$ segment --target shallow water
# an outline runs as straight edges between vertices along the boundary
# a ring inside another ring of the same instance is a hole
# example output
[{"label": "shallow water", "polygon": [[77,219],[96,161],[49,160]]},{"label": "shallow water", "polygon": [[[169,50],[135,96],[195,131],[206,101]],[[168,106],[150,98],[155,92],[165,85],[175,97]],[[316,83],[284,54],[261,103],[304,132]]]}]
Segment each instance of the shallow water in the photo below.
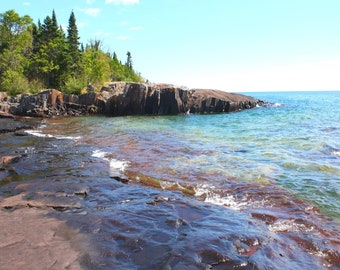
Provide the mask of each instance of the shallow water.
[{"label": "shallow water", "polygon": [[97,269],[213,269],[340,269],[340,206],[339,202],[340,188],[340,92],[297,92],[293,93],[250,93],[255,97],[273,102],[273,106],[227,114],[207,115],[151,116],[118,117],[114,118],[97,117],[68,118],[44,120],[39,128],[27,132],[30,136],[18,137],[8,134],[2,134],[1,151],[5,153],[15,152],[24,156],[15,166],[16,174],[0,171],[3,194],[7,196],[16,192],[15,183],[30,180],[31,189],[48,189],[43,183],[48,183],[49,189],[72,190],[73,185],[85,186],[89,195],[82,199],[82,208],[58,213],[59,217],[68,220],[69,224],[91,235],[94,245],[101,255],[91,255],[84,263],[85,267]]}]

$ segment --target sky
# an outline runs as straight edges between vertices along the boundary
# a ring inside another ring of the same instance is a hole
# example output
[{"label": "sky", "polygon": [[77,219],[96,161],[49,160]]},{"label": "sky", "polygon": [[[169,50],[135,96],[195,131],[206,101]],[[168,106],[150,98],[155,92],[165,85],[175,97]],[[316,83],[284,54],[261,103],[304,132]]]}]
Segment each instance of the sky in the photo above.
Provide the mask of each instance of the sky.
[{"label": "sky", "polygon": [[41,22],[55,10],[58,22],[66,29],[71,11],[75,14],[81,43],[87,44],[91,40],[102,40],[102,50],[117,54],[119,59],[125,63],[127,50],[131,52],[134,69],[151,82],[160,83],[169,83],[190,88],[201,88],[218,89],[231,92],[274,91],[340,90],[340,0],[335,0],[0,0],[0,14],[13,8],[20,16],[29,15],[37,23],[39,18]]}]

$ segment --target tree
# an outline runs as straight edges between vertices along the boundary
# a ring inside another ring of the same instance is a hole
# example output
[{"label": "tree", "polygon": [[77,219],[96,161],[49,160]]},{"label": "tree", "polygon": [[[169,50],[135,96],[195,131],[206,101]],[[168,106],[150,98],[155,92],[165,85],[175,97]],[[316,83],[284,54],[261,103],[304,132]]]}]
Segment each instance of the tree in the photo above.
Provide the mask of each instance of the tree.
[{"label": "tree", "polygon": [[85,73],[89,82],[96,84],[101,84],[110,79],[110,56],[101,50],[101,41],[97,40],[92,40],[89,45],[87,45],[83,54],[84,68]]},{"label": "tree", "polygon": [[114,51],[114,53],[110,62],[110,66],[111,76],[110,76],[112,81],[123,81],[125,77],[124,72],[124,68],[125,68],[120,62],[116,53]]},{"label": "tree", "polygon": [[129,69],[132,69],[132,57],[130,52],[128,50],[127,54],[127,58],[126,65]]},{"label": "tree", "polygon": [[80,71],[81,52],[79,48],[80,42],[79,44],[78,28],[77,30],[76,19],[73,10],[72,12],[69,19],[69,23],[67,31],[68,33],[67,37],[69,58],[68,67],[72,76],[74,76],[78,73],[79,74],[81,70]]},{"label": "tree", "polygon": [[87,80],[98,86],[110,80],[142,81],[142,77],[133,70],[131,53],[127,51],[127,61],[123,65],[115,53],[112,55],[102,50],[102,42],[99,40],[90,41],[90,44],[84,45],[79,43],[79,38],[75,15],[71,12],[66,36],[62,28],[58,24],[57,17],[53,9],[52,16],[48,16],[41,22],[39,19],[36,25],[28,15],[21,17],[14,10],[10,10],[4,13],[0,13],[0,87],[1,91],[8,91],[10,95],[25,92],[35,92],[43,87],[54,88],[71,93],[79,93],[86,85]]},{"label": "tree", "polygon": [[32,19],[27,15],[20,17],[14,10],[10,10],[0,15],[0,86],[2,90],[8,91],[12,94],[16,94],[18,91],[22,91],[26,89],[17,89],[19,81],[24,83],[25,88],[27,85],[27,81],[24,75],[24,70],[28,63],[28,57],[31,52],[31,46],[32,38],[31,34],[32,26]]},{"label": "tree", "polygon": [[48,16],[44,19],[44,23],[39,26],[35,26],[33,33],[33,40],[34,54],[32,57],[30,67],[32,77],[38,78],[44,82],[45,86],[53,88],[60,88],[65,77],[67,64],[67,46],[65,34],[60,27],[59,29],[54,9],[52,13],[52,18]]}]

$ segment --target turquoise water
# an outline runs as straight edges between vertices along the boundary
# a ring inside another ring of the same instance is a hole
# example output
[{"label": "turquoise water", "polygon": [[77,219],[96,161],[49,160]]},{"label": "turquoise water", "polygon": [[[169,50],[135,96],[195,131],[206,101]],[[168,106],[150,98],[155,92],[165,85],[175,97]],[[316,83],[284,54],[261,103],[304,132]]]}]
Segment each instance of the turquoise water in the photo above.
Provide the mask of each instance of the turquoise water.
[{"label": "turquoise water", "polygon": [[84,261],[87,269],[212,269],[340,269],[340,106],[340,92],[279,92],[275,93],[249,93],[249,95],[271,102],[272,106],[255,108],[230,114],[108,117],[103,116],[45,119],[36,130],[27,130],[28,136],[19,137],[6,134],[2,138],[0,150],[6,153],[22,154],[21,159],[13,165],[13,170],[1,172],[3,176],[0,192],[4,196],[18,193],[16,182],[31,181],[24,186],[31,192],[29,197],[40,196],[46,189],[53,200],[55,190],[65,190],[66,194],[73,194],[78,184],[89,193],[80,202],[81,208],[60,213],[56,216],[65,220],[79,231],[88,234],[93,240],[92,247],[100,253]]},{"label": "turquoise water", "polygon": [[339,222],[340,214],[340,92],[290,92],[268,93],[249,93],[249,95],[275,103],[270,107],[265,107],[228,114],[130,117],[106,118],[85,118],[81,120],[88,138],[94,139],[103,151],[112,153],[117,160],[125,160],[131,163],[130,169],[155,177],[167,180],[194,183],[207,183],[215,187],[221,187],[229,180],[273,184],[283,187],[299,198],[312,202],[324,213]]}]

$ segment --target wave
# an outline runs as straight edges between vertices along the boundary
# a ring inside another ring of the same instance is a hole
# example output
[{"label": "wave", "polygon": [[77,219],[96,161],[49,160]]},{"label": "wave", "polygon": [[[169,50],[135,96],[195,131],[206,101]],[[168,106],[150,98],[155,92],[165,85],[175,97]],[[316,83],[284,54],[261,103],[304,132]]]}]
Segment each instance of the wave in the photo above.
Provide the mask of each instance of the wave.
[{"label": "wave", "polygon": [[247,202],[239,201],[231,194],[227,194],[226,196],[222,196],[214,191],[213,191],[216,187],[207,185],[203,184],[205,185],[199,185],[195,187],[195,196],[203,199],[204,202],[212,204],[221,206],[225,206],[231,209],[236,210],[240,210],[246,207],[248,204]]},{"label": "wave", "polygon": [[114,158],[110,156],[111,154],[107,152],[100,150],[94,150],[92,153],[92,157],[100,158],[101,159],[109,162],[110,172],[110,177],[121,177],[125,170],[129,165],[130,162],[125,160],[119,160]]},{"label": "wave", "polygon": [[340,157],[340,151],[333,151],[332,154],[337,157]]},{"label": "wave", "polygon": [[257,108],[262,107],[280,107],[285,105],[281,103],[273,103],[269,102],[265,102],[261,104],[257,104],[256,106]]},{"label": "wave", "polygon": [[34,136],[36,137],[45,138],[54,138],[60,140],[72,140],[76,141],[81,139],[81,136],[73,136],[55,135],[42,133],[42,131],[38,130],[25,130],[24,132]]}]

